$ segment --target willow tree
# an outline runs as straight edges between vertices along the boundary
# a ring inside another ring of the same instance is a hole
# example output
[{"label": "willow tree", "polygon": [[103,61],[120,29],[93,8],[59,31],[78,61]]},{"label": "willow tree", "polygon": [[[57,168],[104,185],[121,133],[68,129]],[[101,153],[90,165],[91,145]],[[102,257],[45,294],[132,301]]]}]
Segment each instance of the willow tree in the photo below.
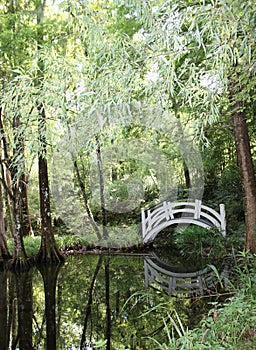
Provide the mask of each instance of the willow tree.
[{"label": "willow tree", "polygon": [[[255,86],[255,63],[254,59],[255,29],[255,3],[251,1],[243,2],[227,0],[201,1],[201,2],[168,0],[159,2],[151,1],[130,1],[128,6],[121,1],[110,4],[103,1],[99,3],[88,1],[84,7],[80,2],[67,1],[68,11],[72,14],[71,19],[74,28],[78,28],[77,33],[84,49],[84,58],[83,67],[91,81],[86,86],[88,93],[91,87],[94,93],[90,99],[93,107],[86,109],[91,112],[95,106],[130,102],[136,100],[143,101],[148,104],[157,103],[171,112],[180,111],[187,115],[197,127],[195,131],[201,138],[205,138],[204,131],[206,126],[222,119],[233,121],[234,134],[244,196],[244,203],[246,222],[246,249],[256,252],[256,236],[254,232],[256,225],[256,187],[246,118],[251,118],[250,105],[255,102],[253,95],[253,86]],[[110,123],[115,124],[119,122],[113,118]]]}]

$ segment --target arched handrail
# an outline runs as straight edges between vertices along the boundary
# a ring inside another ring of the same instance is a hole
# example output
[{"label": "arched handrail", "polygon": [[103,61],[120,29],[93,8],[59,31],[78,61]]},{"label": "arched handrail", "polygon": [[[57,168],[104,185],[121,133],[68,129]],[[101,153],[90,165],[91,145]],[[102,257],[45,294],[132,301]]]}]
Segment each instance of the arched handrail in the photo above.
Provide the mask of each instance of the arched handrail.
[{"label": "arched handrail", "polygon": [[143,243],[144,242],[152,241],[157,235],[161,231],[167,227],[176,224],[192,224],[207,228],[212,227],[217,227],[224,238],[226,235],[226,229],[225,208],[224,204],[219,204],[220,212],[217,211],[207,206],[202,204],[201,200],[196,200],[193,202],[169,202],[165,201],[157,206],[146,210],[144,209],[141,210]]}]

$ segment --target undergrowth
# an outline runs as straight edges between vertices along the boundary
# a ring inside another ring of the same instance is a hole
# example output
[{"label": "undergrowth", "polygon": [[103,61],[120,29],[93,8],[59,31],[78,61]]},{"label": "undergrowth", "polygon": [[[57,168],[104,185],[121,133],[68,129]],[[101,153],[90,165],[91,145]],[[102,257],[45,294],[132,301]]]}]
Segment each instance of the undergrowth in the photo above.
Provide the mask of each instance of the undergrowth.
[{"label": "undergrowth", "polygon": [[256,349],[256,255],[249,254],[245,252],[241,252],[237,258],[232,278],[224,281],[234,295],[222,302],[212,302],[210,311],[202,320],[199,327],[192,329],[183,326],[182,322],[177,313],[175,313],[175,317],[168,315],[168,305],[166,308],[166,316],[163,320],[165,331],[168,341],[164,343],[161,343],[155,339],[150,338],[158,350],[199,350],[208,349],[221,350],[225,349],[230,350],[243,350]]}]

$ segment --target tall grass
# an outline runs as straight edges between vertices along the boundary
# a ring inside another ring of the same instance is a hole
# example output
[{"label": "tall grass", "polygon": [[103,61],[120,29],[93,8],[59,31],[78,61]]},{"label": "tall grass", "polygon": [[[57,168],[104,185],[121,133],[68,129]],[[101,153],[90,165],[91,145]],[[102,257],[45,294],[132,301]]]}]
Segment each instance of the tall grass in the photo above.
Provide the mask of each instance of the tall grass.
[{"label": "tall grass", "polygon": [[[174,309],[174,315],[170,316],[170,305],[166,304],[160,304],[159,307],[159,312],[164,315],[162,320],[167,341],[165,343],[161,343],[151,336],[152,348],[162,350],[201,350],[206,349],[221,350],[225,349],[232,350],[243,350],[256,349],[256,255],[254,255],[242,252],[237,258],[233,275],[229,285],[231,289],[230,292],[231,297],[227,298],[222,302],[209,302],[211,309],[202,319],[199,326],[193,329],[189,329],[183,325],[182,320]],[[154,306],[148,312],[154,311],[154,313],[159,306]],[[216,270],[217,277],[221,277]]]}]

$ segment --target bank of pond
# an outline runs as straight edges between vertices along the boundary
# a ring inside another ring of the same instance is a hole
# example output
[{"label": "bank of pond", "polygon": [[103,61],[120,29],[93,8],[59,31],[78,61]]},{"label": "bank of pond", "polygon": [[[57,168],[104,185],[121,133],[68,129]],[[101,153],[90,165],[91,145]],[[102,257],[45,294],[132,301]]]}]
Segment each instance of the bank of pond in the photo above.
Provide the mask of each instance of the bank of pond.
[{"label": "bank of pond", "polygon": [[0,339],[1,349],[97,349],[109,349],[113,350],[132,349],[140,350],[151,349],[250,349],[256,347],[256,337],[255,324],[256,316],[255,257],[251,256],[249,265],[247,256],[237,261],[228,259],[217,265],[210,264],[203,266],[178,266],[160,256],[155,252],[151,252],[144,256],[133,256],[94,254],[68,256],[64,264],[33,267],[28,272],[15,273],[3,268],[0,274]]}]

